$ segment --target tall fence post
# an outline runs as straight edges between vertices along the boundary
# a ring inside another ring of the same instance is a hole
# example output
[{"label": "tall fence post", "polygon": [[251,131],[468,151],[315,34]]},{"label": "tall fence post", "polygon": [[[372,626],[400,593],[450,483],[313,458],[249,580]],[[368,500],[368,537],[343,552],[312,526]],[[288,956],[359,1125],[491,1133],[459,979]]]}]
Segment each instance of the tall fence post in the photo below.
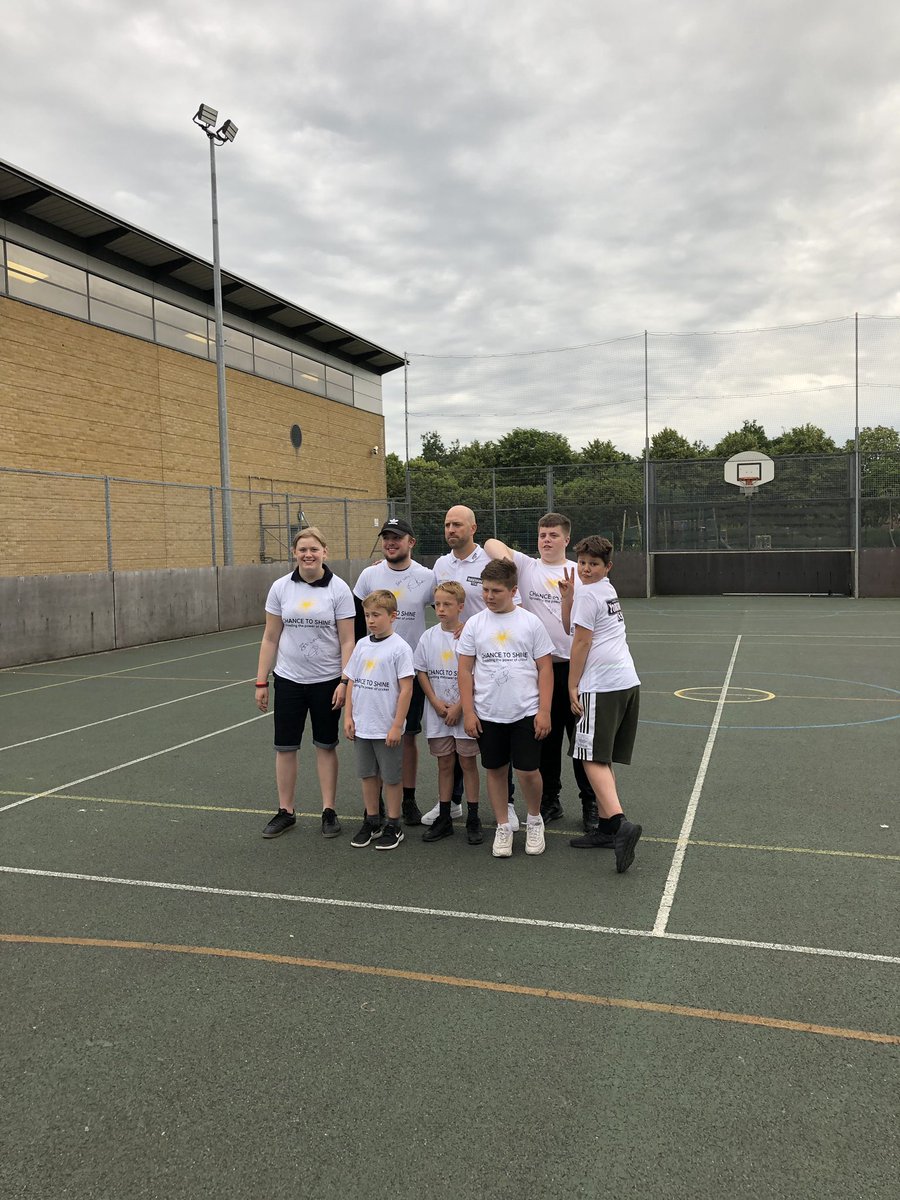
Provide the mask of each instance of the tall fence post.
[{"label": "tall fence post", "polygon": [[107,554],[107,570],[112,573],[113,570],[112,516],[111,505],[111,493],[110,480],[109,476],[104,476],[104,483],[105,510],[106,530]]},{"label": "tall fence post", "polygon": [[211,546],[211,564],[213,567],[217,566],[216,531],[215,502],[214,487],[210,486],[208,489],[209,499],[210,526]]},{"label": "tall fence post", "polygon": [[859,598],[860,555],[861,551],[861,472],[860,449],[859,408],[859,314],[855,313],[855,339],[854,348],[855,370],[854,402],[855,406],[855,419],[853,469],[853,507],[854,533],[853,544],[854,548],[853,597]]},{"label": "tall fence post", "polygon": [[284,495],[285,501],[286,540],[286,550],[285,557],[289,562],[291,555],[290,551],[291,535],[290,504],[290,494],[286,491]]},{"label": "tall fence post", "polygon": [[350,553],[349,530],[348,500],[344,497],[343,504],[344,529],[345,547],[345,558],[348,559],[351,557]]},{"label": "tall fence post", "polygon": [[552,465],[548,465],[546,469],[546,511],[550,512],[554,511],[554,474]]},{"label": "tall fence post", "polygon": [[650,526],[651,496],[650,440],[649,431],[649,374],[648,331],[644,330],[644,387],[645,431],[643,472],[644,478],[644,523],[643,536],[646,580],[645,595],[648,599],[653,595],[652,561]]},{"label": "tall fence post", "polygon": [[492,497],[493,531],[493,537],[496,539],[498,535],[497,528],[497,504],[496,481],[496,468],[492,466],[491,471]]}]

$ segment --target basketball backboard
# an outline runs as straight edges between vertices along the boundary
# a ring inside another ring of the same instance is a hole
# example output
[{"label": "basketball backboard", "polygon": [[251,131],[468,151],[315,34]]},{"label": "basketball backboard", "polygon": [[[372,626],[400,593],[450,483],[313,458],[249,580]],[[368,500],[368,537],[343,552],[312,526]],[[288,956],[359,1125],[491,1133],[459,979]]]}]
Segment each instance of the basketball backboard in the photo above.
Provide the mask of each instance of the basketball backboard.
[{"label": "basketball backboard", "polygon": [[758,486],[773,481],[775,464],[771,457],[760,451],[748,450],[732,455],[724,464],[723,474],[726,482],[739,487],[746,494],[752,494]]}]

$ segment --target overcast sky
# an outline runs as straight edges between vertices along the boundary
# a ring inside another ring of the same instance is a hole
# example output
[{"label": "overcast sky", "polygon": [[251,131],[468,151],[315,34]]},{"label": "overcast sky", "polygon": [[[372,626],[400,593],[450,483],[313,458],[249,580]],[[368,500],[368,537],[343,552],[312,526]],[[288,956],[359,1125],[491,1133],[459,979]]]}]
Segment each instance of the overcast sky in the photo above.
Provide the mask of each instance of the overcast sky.
[{"label": "overcast sky", "polygon": [[[172,0],[0,0],[3,32],[0,157],[204,257],[211,257],[207,148],[190,118],[203,100],[241,129],[218,158],[222,266],[395,351],[410,353],[410,451],[415,455],[422,431],[436,428],[447,440],[495,437],[517,424],[562,430],[576,446],[606,436],[632,452],[643,443],[643,331],[650,330],[652,421],[711,442],[746,416],[762,418],[770,433],[812,419],[842,438],[853,425],[853,322],[818,325],[858,313],[900,317],[900,15],[896,0],[522,0],[515,4],[445,0],[223,0],[207,6]],[[898,423],[900,321],[864,323],[862,424]],[[402,377],[385,378],[387,446],[403,453]],[[651,335],[808,324],[813,328],[782,334],[657,339]],[[531,353],[603,342],[612,345],[560,355]],[[523,356],[466,360],[418,356]]]}]

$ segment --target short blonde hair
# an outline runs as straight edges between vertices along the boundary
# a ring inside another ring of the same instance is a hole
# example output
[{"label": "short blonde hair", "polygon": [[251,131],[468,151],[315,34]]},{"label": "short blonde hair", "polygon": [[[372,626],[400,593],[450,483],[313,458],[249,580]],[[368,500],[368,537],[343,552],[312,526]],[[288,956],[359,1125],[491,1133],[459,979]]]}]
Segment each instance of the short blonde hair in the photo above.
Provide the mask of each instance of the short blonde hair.
[{"label": "short blonde hair", "polygon": [[366,596],[362,602],[364,610],[374,609],[376,608],[381,609],[389,613],[395,613],[398,607],[397,603],[397,599],[393,592],[386,589],[378,589]]},{"label": "short blonde hair", "polygon": [[440,591],[447,593],[455,599],[459,604],[465,605],[466,595],[464,587],[458,582],[454,580],[449,580],[438,583],[435,588],[435,595]]},{"label": "short blonde hair", "polygon": [[300,539],[304,537],[310,537],[319,542],[323,549],[327,549],[327,545],[324,536],[317,526],[308,526],[300,530],[293,537],[291,545],[292,550],[295,550]]}]

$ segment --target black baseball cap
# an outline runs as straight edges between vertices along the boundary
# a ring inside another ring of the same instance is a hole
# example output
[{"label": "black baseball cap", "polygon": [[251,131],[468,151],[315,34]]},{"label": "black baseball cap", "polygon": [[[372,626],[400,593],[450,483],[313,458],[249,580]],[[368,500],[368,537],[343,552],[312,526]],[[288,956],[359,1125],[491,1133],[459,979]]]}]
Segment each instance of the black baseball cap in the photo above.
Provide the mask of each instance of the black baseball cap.
[{"label": "black baseball cap", "polygon": [[407,535],[415,537],[414,531],[411,526],[405,519],[394,517],[386,520],[378,536],[381,537],[391,534],[395,534],[400,536]]}]

